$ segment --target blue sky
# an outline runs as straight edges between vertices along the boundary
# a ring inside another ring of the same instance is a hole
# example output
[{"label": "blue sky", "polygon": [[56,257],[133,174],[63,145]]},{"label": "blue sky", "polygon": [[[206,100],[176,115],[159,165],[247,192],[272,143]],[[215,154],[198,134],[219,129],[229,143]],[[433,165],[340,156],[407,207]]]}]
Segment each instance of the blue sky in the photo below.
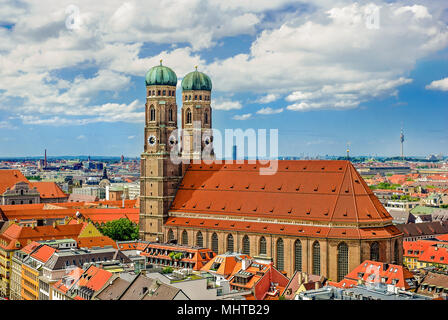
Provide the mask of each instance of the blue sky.
[{"label": "blue sky", "polygon": [[[400,152],[399,138],[402,125],[405,132],[405,155],[448,154],[447,108],[448,94],[448,4],[444,1],[377,1],[358,3],[351,1],[266,1],[187,1],[146,1],[144,11],[139,1],[99,1],[41,2],[11,1],[3,4],[0,16],[0,157],[40,155],[46,147],[49,155],[137,156],[143,151],[144,74],[161,59],[176,72],[179,80],[196,65],[213,80],[213,127],[222,131],[228,128],[279,129],[279,155],[302,156],[344,155],[348,141],[353,155],[395,156]],[[178,108],[182,102],[178,88]]]}]

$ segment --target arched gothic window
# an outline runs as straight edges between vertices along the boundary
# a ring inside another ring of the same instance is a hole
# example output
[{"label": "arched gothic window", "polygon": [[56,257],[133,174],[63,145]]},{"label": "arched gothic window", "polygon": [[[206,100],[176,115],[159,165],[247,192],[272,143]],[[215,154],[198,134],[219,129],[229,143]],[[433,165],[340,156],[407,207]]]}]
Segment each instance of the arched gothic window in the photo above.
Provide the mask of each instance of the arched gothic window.
[{"label": "arched gothic window", "polygon": [[203,236],[201,232],[202,231],[198,231],[196,237],[196,245],[200,247],[203,247]]},{"label": "arched gothic window", "polygon": [[208,113],[209,112],[205,111],[204,118],[204,123],[207,124],[208,124]]},{"label": "arched gothic window", "polygon": [[266,245],[266,240],[264,236],[263,235],[260,239],[259,244],[259,254],[261,255],[265,255],[267,254]]},{"label": "arched gothic window", "polygon": [[218,253],[218,237],[216,233],[213,233],[211,239],[211,248],[213,252]]},{"label": "arched gothic window", "polygon": [[276,265],[278,270],[283,271],[284,269],[284,244],[282,239],[280,237],[277,241],[276,249],[277,261]]},{"label": "arched gothic window", "polygon": [[348,269],[348,258],[349,260],[348,253],[348,247],[346,243],[343,242],[338,245],[337,251],[338,249],[337,258],[337,281],[341,281],[347,274],[349,270]]},{"label": "arched gothic window", "polygon": [[189,109],[187,109],[186,114],[186,122],[187,124],[191,124],[192,123],[192,119],[191,110]]},{"label": "arched gothic window", "polygon": [[188,235],[186,230],[183,230],[182,235],[182,244],[184,245],[188,245]]},{"label": "arched gothic window", "polygon": [[296,240],[294,244],[294,270],[297,271],[302,271],[302,245],[300,240]]},{"label": "arched gothic window", "polygon": [[243,248],[242,253],[248,255],[250,255],[250,240],[248,236],[246,234],[243,238],[242,242],[243,246]]},{"label": "arched gothic window", "polygon": [[370,247],[370,260],[375,261],[379,261],[379,246],[378,242],[373,242]]},{"label": "arched gothic window", "polygon": [[169,242],[173,240],[174,240],[174,234],[172,230],[173,229],[169,229],[168,234],[168,242]]},{"label": "arched gothic window", "polygon": [[154,118],[156,118],[155,114],[155,110],[153,106],[151,106],[150,109],[150,121],[155,121],[156,119]]},{"label": "arched gothic window", "polygon": [[174,109],[170,108],[168,114],[168,121],[173,121],[173,110]]},{"label": "arched gothic window", "polygon": [[321,271],[320,260],[320,245],[318,241],[315,241],[313,244],[313,249],[312,253],[313,261],[313,268],[312,268],[314,276],[315,275],[320,275]]},{"label": "arched gothic window", "polygon": [[234,240],[232,234],[229,234],[227,237],[227,251],[230,252],[234,252]]}]

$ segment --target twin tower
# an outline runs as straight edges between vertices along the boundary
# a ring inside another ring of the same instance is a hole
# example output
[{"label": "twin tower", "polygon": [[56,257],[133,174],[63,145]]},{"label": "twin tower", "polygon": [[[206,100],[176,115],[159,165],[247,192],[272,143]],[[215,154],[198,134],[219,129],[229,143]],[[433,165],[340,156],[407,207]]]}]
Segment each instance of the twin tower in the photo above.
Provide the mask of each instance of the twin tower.
[{"label": "twin tower", "polygon": [[[174,71],[168,67],[162,65],[162,60],[159,65],[152,68],[147,72],[145,80],[146,86],[145,120],[144,139],[144,151],[141,156],[140,199],[140,215],[139,219],[140,239],[150,241],[158,241],[163,242],[163,225],[168,215],[168,211],[175,196],[178,185],[182,178],[189,162],[195,159],[202,159],[202,153],[205,148],[211,148],[212,142],[211,127],[212,129],[211,98],[212,82],[208,76],[196,70],[186,75],[182,81],[181,133],[178,135],[178,109],[176,101],[176,95],[177,77]],[[181,163],[172,160],[173,150],[182,161]]]}]

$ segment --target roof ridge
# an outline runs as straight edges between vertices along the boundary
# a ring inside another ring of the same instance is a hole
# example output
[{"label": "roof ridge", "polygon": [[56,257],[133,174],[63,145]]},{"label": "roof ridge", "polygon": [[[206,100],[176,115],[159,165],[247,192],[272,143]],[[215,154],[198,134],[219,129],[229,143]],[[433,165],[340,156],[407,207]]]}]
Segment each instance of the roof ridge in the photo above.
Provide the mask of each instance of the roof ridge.
[{"label": "roof ridge", "polygon": [[348,163],[346,163],[346,166],[344,171],[343,178],[341,180],[339,187],[339,191],[336,198],[331,215],[330,220],[331,223],[333,221],[333,217],[335,213],[335,211],[338,201],[339,201],[342,190],[342,186],[345,180],[346,172],[347,174]]},{"label": "roof ridge", "polygon": [[358,234],[359,237],[361,237],[359,227],[359,215],[356,198],[354,185],[353,182],[353,173],[352,175],[353,169],[356,170],[350,161],[347,165],[348,169],[349,167],[350,175],[350,183],[352,190],[352,198],[353,198],[355,214],[357,227],[356,230]]}]

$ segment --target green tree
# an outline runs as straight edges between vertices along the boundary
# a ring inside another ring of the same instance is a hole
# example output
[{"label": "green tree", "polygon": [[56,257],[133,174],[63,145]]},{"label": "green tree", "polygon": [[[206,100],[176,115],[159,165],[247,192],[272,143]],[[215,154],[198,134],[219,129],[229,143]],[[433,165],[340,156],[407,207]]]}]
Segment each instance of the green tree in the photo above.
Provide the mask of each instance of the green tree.
[{"label": "green tree", "polygon": [[139,235],[139,231],[138,226],[128,219],[124,218],[107,222],[104,226],[100,226],[98,229],[102,234],[111,238],[116,241],[123,241],[134,240],[138,239]]}]

